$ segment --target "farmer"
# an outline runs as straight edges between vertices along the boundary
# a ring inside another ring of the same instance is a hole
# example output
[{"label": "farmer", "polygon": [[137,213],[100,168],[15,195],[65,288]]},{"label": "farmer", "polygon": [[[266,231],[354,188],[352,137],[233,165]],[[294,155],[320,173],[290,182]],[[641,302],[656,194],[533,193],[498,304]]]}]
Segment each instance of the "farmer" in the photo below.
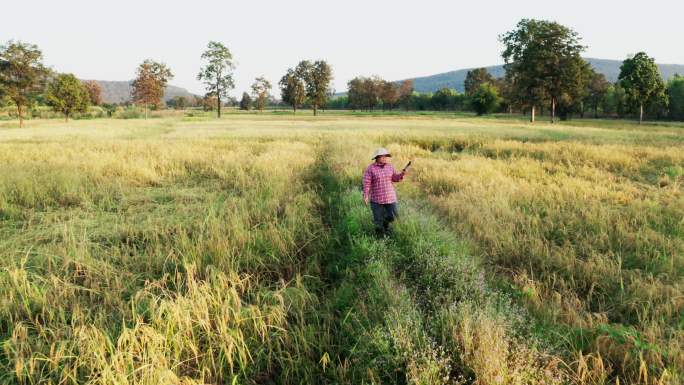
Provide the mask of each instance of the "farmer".
[{"label": "farmer", "polygon": [[406,173],[403,169],[401,173],[397,173],[393,166],[389,163],[391,155],[385,148],[378,148],[374,153],[372,159],[375,161],[367,167],[363,176],[363,196],[366,206],[370,202],[376,234],[380,236],[386,236],[391,234],[390,223],[398,216],[396,192],[392,183],[401,181]]}]

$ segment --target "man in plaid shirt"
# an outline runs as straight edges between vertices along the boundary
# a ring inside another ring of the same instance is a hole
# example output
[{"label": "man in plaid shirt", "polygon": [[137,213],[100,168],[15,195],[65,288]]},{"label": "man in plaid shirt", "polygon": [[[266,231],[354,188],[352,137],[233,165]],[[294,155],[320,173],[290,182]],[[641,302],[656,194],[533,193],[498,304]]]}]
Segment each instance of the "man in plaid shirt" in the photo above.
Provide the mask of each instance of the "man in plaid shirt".
[{"label": "man in plaid shirt", "polygon": [[375,151],[373,157],[374,163],[368,166],[365,171],[363,177],[363,195],[366,205],[370,204],[376,230],[376,234],[383,236],[391,234],[390,223],[398,216],[396,192],[392,183],[401,181],[406,173],[406,169],[398,174],[389,162],[391,155],[385,148],[380,148]]}]

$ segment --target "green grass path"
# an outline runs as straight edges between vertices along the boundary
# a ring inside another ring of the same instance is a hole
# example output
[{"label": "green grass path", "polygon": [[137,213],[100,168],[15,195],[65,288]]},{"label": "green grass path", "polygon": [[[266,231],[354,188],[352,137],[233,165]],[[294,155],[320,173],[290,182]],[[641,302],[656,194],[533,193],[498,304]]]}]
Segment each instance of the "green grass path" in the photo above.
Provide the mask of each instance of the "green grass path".
[{"label": "green grass path", "polygon": [[508,297],[490,286],[485,280],[483,267],[469,255],[466,246],[445,229],[430,211],[415,201],[402,202],[400,208],[401,216],[392,239],[379,239],[373,236],[370,210],[363,205],[360,192],[347,180],[336,172],[341,166],[328,158],[321,157],[316,169],[316,178],[324,207],[324,221],[330,228],[329,252],[323,262],[325,277],[330,287],[326,311],[335,319],[331,324],[335,351],[324,353],[331,361],[335,377],[345,383],[397,383],[440,384],[477,381],[481,383],[555,383],[564,378],[560,370],[553,370],[554,361],[543,354],[530,334],[528,319],[522,310],[514,305]]}]

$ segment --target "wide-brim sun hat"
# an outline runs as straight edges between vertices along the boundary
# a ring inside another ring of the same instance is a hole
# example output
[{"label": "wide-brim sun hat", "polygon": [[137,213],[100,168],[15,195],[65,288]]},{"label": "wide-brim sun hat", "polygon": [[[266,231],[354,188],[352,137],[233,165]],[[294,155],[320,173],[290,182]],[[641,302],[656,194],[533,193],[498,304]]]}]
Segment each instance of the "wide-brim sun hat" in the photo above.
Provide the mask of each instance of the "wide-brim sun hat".
[{"label": "wide-brim sun hat", "polygon": [[374,160],[379,156],[387,156],[391,157],[391,155],[387,149],[383,148],[379,148],[375,150],[375,151],[372,158]]}]

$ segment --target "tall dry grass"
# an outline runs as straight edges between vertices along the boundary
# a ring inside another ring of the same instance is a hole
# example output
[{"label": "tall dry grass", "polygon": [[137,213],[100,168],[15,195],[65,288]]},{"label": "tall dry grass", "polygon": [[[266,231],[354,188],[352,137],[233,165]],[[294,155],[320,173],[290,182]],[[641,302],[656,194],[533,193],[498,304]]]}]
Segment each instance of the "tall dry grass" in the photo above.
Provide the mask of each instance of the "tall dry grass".
[{"label": "tall dry grass", "polygon": [[[518,121],[439,117],[287,116],[234,115],[222,120],[188,117],[119,121],[29,121],[24,131],[0,122],[0,382],[14,384],[44,383],[285,383],[459,383],[499,384],[560,383],[595,384],[677,384],[684,368],[682,320],[684,142],[680,126],[641,126],[608,122],[532,126]],[[413,173],[400,188],[402,218],[393,242],[369,239],[370,219],[357,190],[370,151],[381,144],[395,153],[395,166],[413,158]]]},{"label": "tall dry grass", "polygon": [[302,277],[309,269],[307,256],[313,255],[321,232],[320,218],[316,214],[317,196],[305,180],[315,156],[312,145],[294,141],[117,139],[79,138],[70,142],[63,139],[33,143],[11,142],[0,145],[0,216],[2,220],[0,247],[0,327],[3,343],[0,380],[4,383],[79,383],[125,384],[259,382],[280,375],[285,383],[313,377],[318,368],[315,342],[305,340],[304,329],[312,327],[306,315],[316,308],[317,299]]},{"label": "tall dry grass", "polygon": [[494,270],[507,277],[525,304],[548,325],[548,333],[560,336],[560,344],[577,358],[570,363],[580,383],[601,383],[613,379],[628,383],[678,383],[684,363],[681,318],[684,307],[682,276],[684,272],[684,197],[681,190],[682,176],[679,171],[684,163],[682,146],[657,147],[634,144],[601,145],[576,141],[549,143],[492,140],[465,148],[460,152],[430,152],[419,146],[401,148],[418,157],[416,179],[427,198],[459,232],[469,237]]}]

